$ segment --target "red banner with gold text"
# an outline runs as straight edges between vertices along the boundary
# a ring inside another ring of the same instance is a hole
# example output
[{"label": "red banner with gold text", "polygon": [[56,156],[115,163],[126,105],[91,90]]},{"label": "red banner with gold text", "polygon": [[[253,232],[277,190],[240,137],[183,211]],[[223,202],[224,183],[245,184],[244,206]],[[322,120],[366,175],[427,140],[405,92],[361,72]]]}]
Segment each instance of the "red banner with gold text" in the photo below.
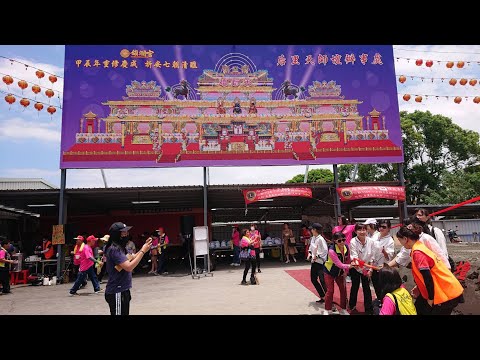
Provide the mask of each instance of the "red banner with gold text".
[{"label": "red banner with gold text", "polygon": [[312,198],[312,190],[309,188],[295,188],[275,188],[263,189],[243,190],[243,193],[246,204],[249,204],[261,200],[277,197],[286,196],[290,196],[305,197]]},{"label": "red banner with gold text", "polygon": [[390,199],[402,201],[405,201],[405,188],[402,186],[359,186],[357,187],[352,187],[338,188],[337,191],[340,197],[340,201],[348,201],[361,199],[368,198],[375,198]]}]

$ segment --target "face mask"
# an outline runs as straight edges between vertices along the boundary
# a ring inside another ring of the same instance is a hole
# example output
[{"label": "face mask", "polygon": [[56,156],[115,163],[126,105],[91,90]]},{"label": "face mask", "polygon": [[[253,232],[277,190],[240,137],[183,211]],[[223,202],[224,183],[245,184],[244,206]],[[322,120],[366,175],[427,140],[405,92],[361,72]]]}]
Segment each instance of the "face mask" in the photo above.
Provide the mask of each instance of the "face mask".
[{"label": "face mask", "polygon": [[254,231],[256,229],[253,227],[251,227],[251,231]]}]

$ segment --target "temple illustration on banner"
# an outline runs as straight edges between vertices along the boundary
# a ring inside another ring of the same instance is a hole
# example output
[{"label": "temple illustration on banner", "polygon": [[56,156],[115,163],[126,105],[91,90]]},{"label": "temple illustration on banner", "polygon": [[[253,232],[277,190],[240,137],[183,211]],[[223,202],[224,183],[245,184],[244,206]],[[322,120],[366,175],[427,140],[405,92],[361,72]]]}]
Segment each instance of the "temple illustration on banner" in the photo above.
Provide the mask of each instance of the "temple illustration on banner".
[{"label": "temple illustration on banner", "polygon": [[363,102],[356,99],[345,99],[341,91],[341,85],[333,81],[315,81],[305,89],[285,80],[278,89],[273,87],[273,79],[269,78],[267,70],[258,70],[248,57],[237,65],[228,65],[228,55],[211,70],[204,70],[195,87],[184,80],[173,86],[163,89],[154,81],[131,81],[122,100],[109,100],[101,104],[110,107],[108,117],[100,118],[95,113],[79,114],[79,128],[74,145],[62,154],[63,161],[152,161],[152,164],[188,162],[190,166],[197,160],[205,161],[226,160],[252,160],[252,165],[260,159],[288,159],[292,162],[306,160],[313,164],[317,158],[385,156],[401,156],[403,150],[389,140],[389,132],[385,125],[385,116],[373,108],[365,115],[358,114],[357,106]]}]

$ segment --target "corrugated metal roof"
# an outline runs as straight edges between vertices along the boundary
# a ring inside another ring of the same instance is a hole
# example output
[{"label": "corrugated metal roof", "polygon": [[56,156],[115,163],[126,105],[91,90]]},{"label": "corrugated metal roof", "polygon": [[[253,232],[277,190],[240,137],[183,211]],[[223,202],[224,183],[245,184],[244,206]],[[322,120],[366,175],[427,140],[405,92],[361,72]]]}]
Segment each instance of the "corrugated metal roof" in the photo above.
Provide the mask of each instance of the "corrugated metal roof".
[{"label": "corrugated metal roof", "polygon": [[42,189],[58,189],[57,187],[40,178],[0,178],[0,190],[30,190],[35,189],[33,190]]}]

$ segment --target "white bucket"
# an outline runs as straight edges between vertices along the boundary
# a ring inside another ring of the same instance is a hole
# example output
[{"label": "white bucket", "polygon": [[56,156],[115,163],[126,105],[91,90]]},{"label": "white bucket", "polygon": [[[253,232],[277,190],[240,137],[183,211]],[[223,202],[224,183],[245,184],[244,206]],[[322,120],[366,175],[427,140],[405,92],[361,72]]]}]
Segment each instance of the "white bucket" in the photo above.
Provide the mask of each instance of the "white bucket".
[{"label": "white bucket", "polygon": [[49,284],[49,279],[50,278],[47,277],[43,278],[43,284],[44,286],[48,286]]},{"label": "white bucket", "polygon": [[52,285],[57,285],[57,276],[53,276],[52,279]]}]

